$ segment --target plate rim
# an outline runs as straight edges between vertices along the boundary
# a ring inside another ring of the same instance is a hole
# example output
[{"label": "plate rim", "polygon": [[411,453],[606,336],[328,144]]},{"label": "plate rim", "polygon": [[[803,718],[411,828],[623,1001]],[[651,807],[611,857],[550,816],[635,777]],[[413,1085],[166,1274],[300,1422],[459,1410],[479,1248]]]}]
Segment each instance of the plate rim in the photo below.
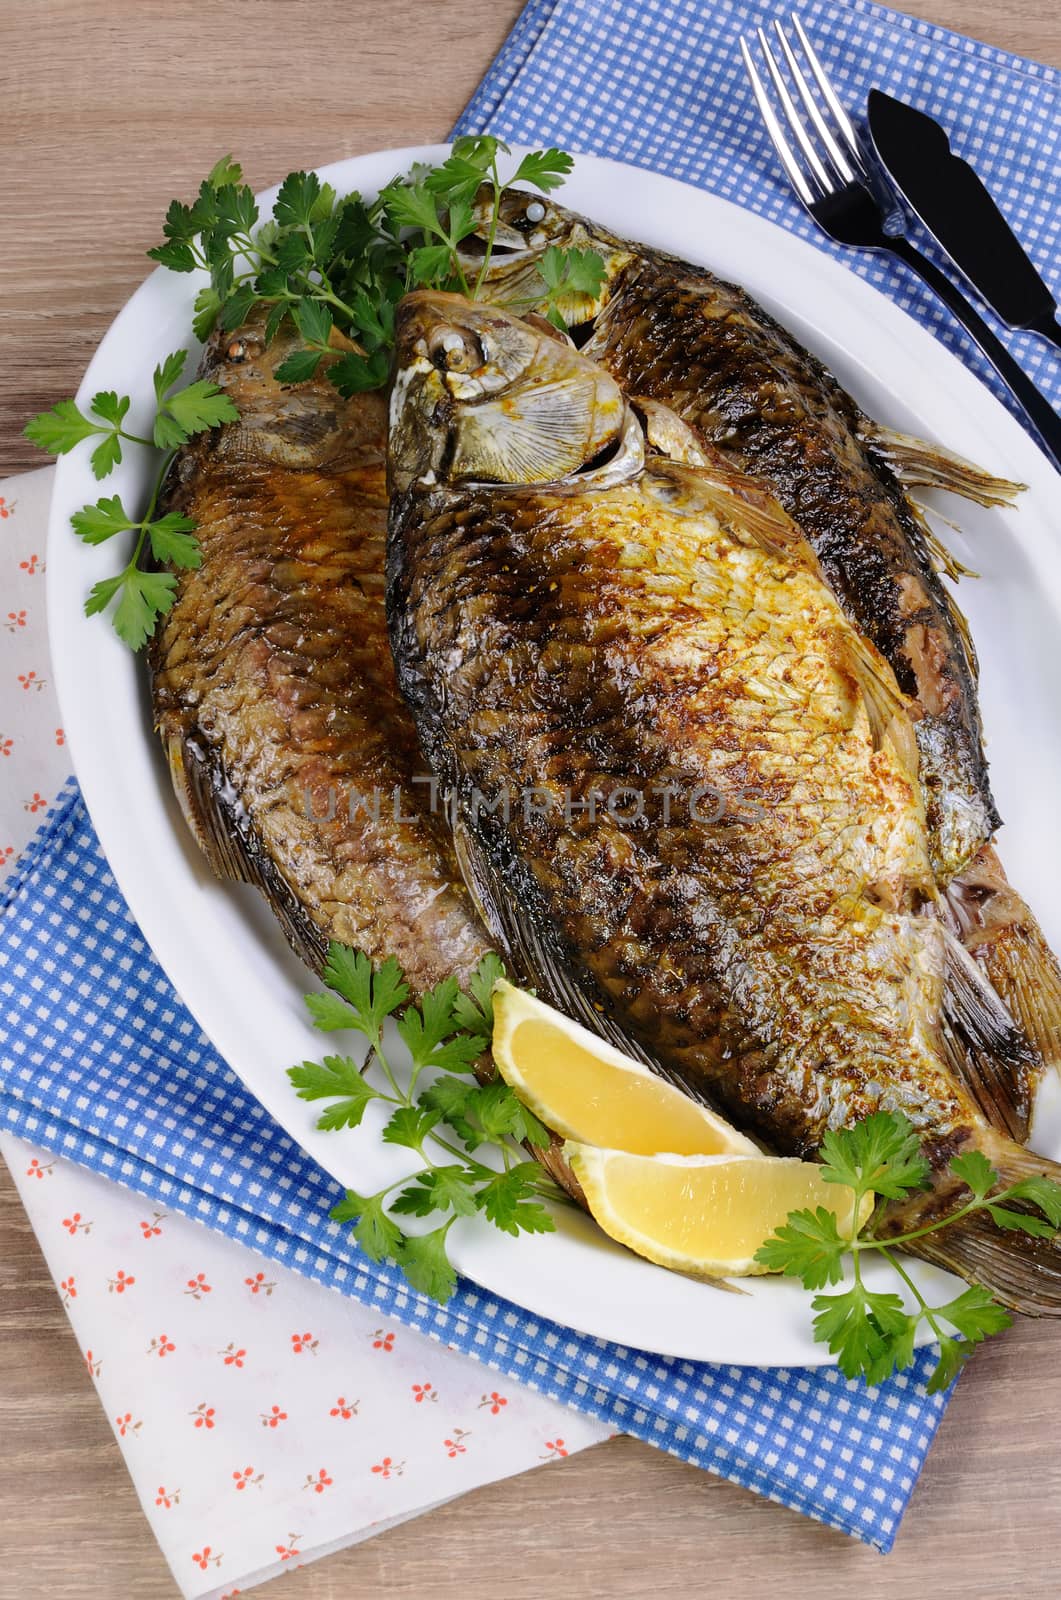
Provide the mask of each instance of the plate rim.
[{"label": "plate rim", "polygon": [[[285,1077],[275,1091],[244,1070],[233,1026],[219,1020],[177,945],[181,926],[164,927],[149,887],[139,882],[136,831],[121,829],[110,760],[91,744],[92,715],[86,715],[85,663],[78,658],[77,612],[91,573],[68,527],[69,508],[83,497],[70,493],[88,469],[80,458],[69,456],[58,461],[48,526],[46,588],[48,631],[56,686],[75,772],[115,880],[162,969],[219,1054],[276,1121],[326,1172],[344,1182],[307,1133],[303,1103],[296,1100]],[[619,210],[647,191],[659,191],[663,204],[696,201],[693,210],[754,244],[773,244],[790,270],[783,299],[799,293],[808,274],[823,281],[821,297],[834,319],[838,306],[858,323],[872,311],[879,328],[915,359],[920,351],[919,377],[933,390],[958,396],[966,433],[956,446],[973,454],[972,436],[990,456],[1035,487],[1054,478],[1053,469],[1021,426],[968,368],[907,312],[833,256],[766,218],[691,184],[607,158],[573,152],[576,164],[567,191],[607,183],[610,202],[599,207],[604,221],[613,210],[610,187],[619,184],[625,197]],[[636,1333],[646,1322],[631,1313],[626,1330],[614,1324],[615,1309],[576,1311],[577,1321],[556,1300],[555,1281],[531,1260],[554,1235],[526,1241],[522,1256],[530,1277],[513,1292],[512,1269],[497,1258],[499,1241],[515,1260],[525,1242],[484,1236],[469,1250],[458,1233],[453,1254],[461,1271],[475,1282],[531,1312],[610,1341],[674,1357],[736,1365],[830,1365],[826,1348],[797,1337],[772,1357],[743,1331],[734,1339],[704,1343],[703,1337],[661,1332],[647,1342]],[[174,275],[159,267],[147,277],[114,318],[87,367],[76,397],[80,403],[109,381],[101,377],[126,328]],[[450,146],[437,144],[363,153],[314,169],[342,191],[370,182],[352,175],[373,163],[391,173],[417,160],[438,160]],[[836,330],[814,316],[811,299],[797,318],[826,343],[836,342]],[[176,848],[192,865],[193,901],[210,904],[184,839]],[[772,1294],[805,1293],[795,1284],[772,1279],[761,1286]],[[712,253],[700,240],[686,239],[681,252],[693,258]],[[954,1283],[945,1275],[917,1264],[923,1282]],[[128,476],[123,465],[104,487],[110,493]],[[136,663],[137,697],[143,701],[144,672]],[[270,204],[278,185],[260,193],[259,203]],[[194,349],[188,325],[179,342]],[[162,752],[150,750],[149,765],[157,765]],[[96,654],[106,662],[109,654],[101,641]],[[99,617],[90,626],[109,633]],[[191,291],[199,276],[183,280]],[[158,797],[163,812],[169,809],[166,797]],[[622,231],[639,235],[626,221]]]}]

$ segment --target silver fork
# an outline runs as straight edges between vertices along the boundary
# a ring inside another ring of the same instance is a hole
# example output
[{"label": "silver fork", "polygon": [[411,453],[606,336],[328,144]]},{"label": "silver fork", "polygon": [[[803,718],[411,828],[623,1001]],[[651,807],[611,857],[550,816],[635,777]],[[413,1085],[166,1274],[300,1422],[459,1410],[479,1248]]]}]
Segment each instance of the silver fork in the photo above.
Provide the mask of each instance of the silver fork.
[{"label": "silver fork", "polygon": [[740,37],[741,51],[755,99],[768,133],[795,193],[815,222],[837,243],[892,254],[920,276],[962,323],[1024,411],[1051,462],[1061,471],[1061,419],[961,291],[938,267],[911,244],[902,231],[906,219],[900,208],[886,210],[872,191],[878,179],[876,168],[827,76],[797,14],[790,17],[799,47],[795,47],[779,20],[772,23],[788,75],[787,79],[764,28],[756,29],[759,47],[795,148],[777,114],[746,37]]}]

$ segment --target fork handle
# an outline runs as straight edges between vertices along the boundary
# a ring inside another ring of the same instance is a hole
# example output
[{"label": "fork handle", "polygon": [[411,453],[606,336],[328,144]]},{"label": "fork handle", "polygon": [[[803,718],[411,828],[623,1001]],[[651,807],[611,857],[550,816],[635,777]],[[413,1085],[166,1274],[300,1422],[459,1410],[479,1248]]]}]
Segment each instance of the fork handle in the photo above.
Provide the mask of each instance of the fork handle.
[{"label": "fork handle", "polygon": [[1061,418],[988,325],[956,286],[934,263],[924,256],[903,237],[888,239],[887,248],[928,284],[967,330],[1023,410],[1035,430],[1041,447],[1057,469],[1061,472]]}]

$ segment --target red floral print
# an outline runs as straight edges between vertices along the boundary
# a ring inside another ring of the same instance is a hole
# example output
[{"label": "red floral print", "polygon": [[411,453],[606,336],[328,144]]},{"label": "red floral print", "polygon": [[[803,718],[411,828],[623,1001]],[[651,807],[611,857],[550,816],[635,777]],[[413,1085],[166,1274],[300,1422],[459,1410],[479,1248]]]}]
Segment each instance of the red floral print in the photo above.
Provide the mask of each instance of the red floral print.
[{"label": "red floral print", "polygon": [[374,1464],[371,1468],[372,1473],[377,1474],[385,1479],[402,1474],[405,1462],[396,1463],[391,1456],[385,1456],[380,1463]]},{"label": "red floral print", "polygon": [[52,1172],[54,1165],[54,1161],[43,1165],[37,1157],[32,1158],[26,1171],[26,1175],[41,1179],[47,1174]]},{"label": "red floral print", "polygon": [[569,1454],[564,1441],[559,1435],[554,1441],[545,1440],[545,1445],[547,1454],[539,1458],[545,1460],[560,1457],[565,1457]]},{"label": "red floral print", "polygon": [[223,1559],[223,1555],[219,1553],[215,1554],[209,1545],[204,1545],[203,1550],[192,1555],[192,1561],[199,1566],[204,1572],[210,1564],[218,1567]]},{"label": "red floral print", "polygon": [[24,810],[32,814],[42,809],[46,809],[48,803],[38,792],[34,792],[32,799],[24,803]]},{"label": "red floral print", "polygon": [[428,1380],[421,1384],[412,1384],[412,1391],[417,1404],[427,1401],[437,1401],[438,1393]]},{"label": "red floral print", "polygon": [[[26,560],[21,561],[19,564],[20,570],[24,571],[31,576],[35,575],[40,565],[38,556],[34,553]],[[43,565],[40,569],[43,570]]]},{"label": "red floral print", "polygon": [[459,1454],[467,1453],[467,1448],[463,1441],[470,1436],[470,1430],[465,1430],[458,1428],[454,1428],[452,1438],[446,1438],[443,1443],[448,1455],[451,1459]]},{"label": "red floral print", "polygon": [[215,1423],[216,1408],[207,1406],[205,1402],[201,1402],[189,1415],[195,1419],[194,1425],[197,1429],[202,1428],[208,1431],[214,1429]]},{"label": "red floral print", "polygon": [[253,1467],[249,1466],[240,1471],[233,1471],[232,1475],[237,1491],[241,1491],[248,1486],[260,1486],[264,1480],[264,1473],[259,1473],[255,1477]]},{"label": "red floral print", "polygon": [[249,1277],[244,1280],[245,1284],[253,1294],[263,1293],[270,1297],[276,1285],[274,1281],[267,1281],[263,1272],[258,1272],[253,1277]]},{"label": "red floral print", "polygon": [[223,1350],[217,1353],[223,1357],[225,1366],[234,1366],[238,1369],[242,1369],[247,1352],[242,1348],[237,1349],[233,1342]]},{"label": "red floral print", "polygon": [[55,740],[56,746],[61,747],[65,745],[65,734],[63,728],[60,727],[55,729]]},{"label": "red floral print", "polygon": [[91,1229],[93,1223],[83,1221],[81,1212],[77,1211],[70,1216],[62,1218],[62,1225],[72,1237],[80,1231],[87,1234]]},{"label": "red floral print", "polygon": [[180,1504],[180,1490],[169,1491],[163,1486],[159,1486],[155,1503],[156,1507],[161,1506],[167,1509]]},{"label": "red floral print", "polygon": [[77,1292],[74,1275],[72,1275],[61,1281],[60,1288],[62,1295],[64,1307],[69,1305],[70,1300],[77,1297]]},{"label": "red floral print", "polygon": [[291,1339],[294,1354],[298,1354],[307,1349],[312,1353],[316,1352],[319,1342],[309,1331],[302,1334],[292,1334]]},{"label": "red floral print", "polygon": [[152,1339],[147,1354],[157,1353],[160,1358],[164,1358],[167,1354],[175,1351],[176,1347],[167,1334],[163,1333]]},{"label": "red floral print", "polygon": [[274,1548],[281,1561],[286,1561],[300,1554],[295,1546],[302,1536],[295,1533],[288,1533],[288,1545],[278,1544]]},{"label": "red floral print", "polygon": [[9,860],[14,853],[14,847],[9,845],[0,849],[0,865],[6,865]]},{"label": "red floral print", "polygon": [[115,1422],[120,1436],[125,1438],[128,1434],[138,1432],[142,1426],[142,1420],[133,1421],[131,1412],[116,1417]]},{"label": "red floral print", "polygon": [[392,1350],[394,1345],[395,1335],[393,1331],[385,1331],[378,1328],[372,1336],[373,1349],[381,1349],[388,1352]]},{"label": "red floral print", "polygon": [[279,1406],[273,1405],[270,1412],[260,1414],[263,1426],[267,1426],[274,1429],[282,1422],[287,1420],[288,1416],[286,1412],[281,1410]]},{"label": "red floral print", "polygon": [[154,1213],[152,1222],[141,1220],[139,1225],[145,1240],[160,1235],[162,1231],[160,1224],[165,1219],[166,1213]]},{"label": "red floral print", "polygon": [[29,691],[31,688],[40,691],[46,687],[47,680],[39,677],[34,669],[27,674],[18,674],[18,680],[24,690]]},{"label": "red floral print", "polygon": [[492,1391],[488,1394],[483,1394],[479,1403],[479,1408],[488,1407],[492,1415],[496,1415],[508,1403],[506,1398],[496,1391]]},{"label": "red floral print", "polygon": [[337,1400],[334,1407],[330,1409],[329,1416],[334,1417],[340,1417],[344,1420],[348,1420],[357,1413],[360,1401],[349,1402],[341,1395]]},{"label": "red floral print", "polygon": [[0,518],[5,519],[13,515],[15,506],[18,501],[7,502],[4,496],[0,496]]},{"label": "red floral print", "polygon": [[9,631],[13,633],[18,628],[24,628],[26,625],[26,612],[24,608],[16,612],[12,611],[8,612],[6,625]]},{"label": "red floral print", "polygon": [[312,1473],[308,1473],[303,1489],[312,1487],[317,1494],[323,1494],[326,1488],[332,1485],[334,1480],[328,1474],[325,1468],[321,1468],[315,1478]]},{"label": "red floral print", "polygon": [[122,1294],[136,1282],[135,1276],[127,1275],[124,1270],[119,1269],[115,1277],[108,1280],[108,1292]]},{"label": "red floral print", "polygon": [[0,756],[9,757],[14,745],[14,740],[10,737],[0,737]]},{"label": "red floral print", "polygon": [[204,1273],[200,1272],[194,1277],[188,1280],[184,1294],[200,1301],[204,1295],[212,1292],[212,1288],[207,1282]]},{"label": "red floral print", "polygon": [[102,1364],[102,1360],[95,1357],[91,1349],[87,1349],[84,1354],[85,1363],[90,1376],[96,1378],[99,1376]]}]

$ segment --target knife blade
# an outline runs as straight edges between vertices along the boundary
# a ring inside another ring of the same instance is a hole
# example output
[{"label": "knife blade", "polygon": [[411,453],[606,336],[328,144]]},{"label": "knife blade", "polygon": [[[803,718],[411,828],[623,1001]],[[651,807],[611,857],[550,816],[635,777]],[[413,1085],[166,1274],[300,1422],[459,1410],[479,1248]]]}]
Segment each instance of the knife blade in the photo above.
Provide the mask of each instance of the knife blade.
[{"label": "knife blade", "polygon": [[952,152],[947,132],[932,117],[874,88],[868,96],[868,127],[878,159],[900,194],[949,258],[993,310],[1009,327],[1037,332],[1061,347],[1061,329],[1055,319],[1056,301],[983,182],[967,162]]}]

